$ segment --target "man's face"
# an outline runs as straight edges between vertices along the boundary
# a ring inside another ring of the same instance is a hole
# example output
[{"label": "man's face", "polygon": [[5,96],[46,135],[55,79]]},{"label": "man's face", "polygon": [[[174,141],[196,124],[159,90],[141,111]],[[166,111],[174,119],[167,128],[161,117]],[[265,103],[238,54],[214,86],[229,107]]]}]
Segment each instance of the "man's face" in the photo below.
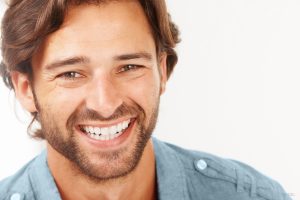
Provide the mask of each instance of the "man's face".
[{"label": "man's face", "polygon": [[155,126],[157,115],[160,95],[166,79],[165,64],[165,56],[160,57],[159,62],[157,58],[155,44],[149,25],[141,7],[137,1],[121,1],[98,6],[92,5],[83,5],[70,8],[63,24],[59,30],[48,36],[38,51],[33,57],[32,61],[34,76],[33,89],[35,96],[35,103],[44,134],[51,147],[70,160],[85,174],[93,178],[101,180],[114,178],[126,175],[134,169],[141,157],[144,149]]}]

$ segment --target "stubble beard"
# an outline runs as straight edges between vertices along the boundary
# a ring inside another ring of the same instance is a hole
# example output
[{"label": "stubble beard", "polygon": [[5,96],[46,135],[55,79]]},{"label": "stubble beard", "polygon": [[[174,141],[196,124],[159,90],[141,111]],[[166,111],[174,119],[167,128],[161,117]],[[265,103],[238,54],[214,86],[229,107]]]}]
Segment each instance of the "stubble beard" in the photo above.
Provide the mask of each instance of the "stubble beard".
[{"label": "stubble beard", "polygon": [[80,110],[79,108],[71,114],[66,123],[66,134],[58,126],[55,120],[55,115],[51,114],[51,112],[42,109],[37,100],[35,101],[37,105],[36,105],[39,111],[39,119],[42,129],[42,131],[48,143],[58,152],[66,158],[71,161],[75,170],[78,169],[79,175],[84,175],[94,182],[103,182],[111,180],[115,180],[119,178],[124,177],[131,173],[137,166],[142,156],[144,149],[152,135],[157,121],[159,104],[159,97],[154,107],[147,120],[146,119],[146,114],[143,108],[135,103],[131,105],[122,104],[109,119],[107,117],[106,120],[112,119],[116,119],[123,116],[130,115],[137,116],[134,129],[131,130],[135,137],[134,144],[118,150],[109,152],[88,152],[81,148],[76,136],[77,133],[74,130],[74,125],[77,122],[87,120],[104,120],[104,118],[94,111],[85,108]]}]

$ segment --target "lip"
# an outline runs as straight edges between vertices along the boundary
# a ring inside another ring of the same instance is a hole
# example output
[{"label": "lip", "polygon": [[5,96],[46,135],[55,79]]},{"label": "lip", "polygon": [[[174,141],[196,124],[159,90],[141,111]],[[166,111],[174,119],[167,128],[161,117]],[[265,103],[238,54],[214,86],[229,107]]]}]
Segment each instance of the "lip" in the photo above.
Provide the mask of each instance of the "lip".
[{"label": "lip", "polygon": [[84,126],[89,126],[103,128],[113,126],[125,121],[130,120],[132,122],[134,118],[122,118],[124,119],[119,119],[116,121],[112,123],[99,123],[91,122],[89,123],[87,122],[83,124],[78,124],[77,126],[83,127]]},{"label": "lip", "polygon": [[[81,138],[90,146],[95,148],[103,150],[103,151],[108,150],[118,149],[125,145],[126,145],[127,142],[132,134],[132,130],[135,124],[136,120],[137,119],[134,118],[130,119],[130,123],[126,130],[119,136],[113,139],[103,141],[94,139],[90,137],[85,133],[81,131],[79,126],[76,127],[76,131],[80,134]],[[120,122],[123,121],[125,120],[120,120]],[[96,126],[97,127],[100,125]]]}]

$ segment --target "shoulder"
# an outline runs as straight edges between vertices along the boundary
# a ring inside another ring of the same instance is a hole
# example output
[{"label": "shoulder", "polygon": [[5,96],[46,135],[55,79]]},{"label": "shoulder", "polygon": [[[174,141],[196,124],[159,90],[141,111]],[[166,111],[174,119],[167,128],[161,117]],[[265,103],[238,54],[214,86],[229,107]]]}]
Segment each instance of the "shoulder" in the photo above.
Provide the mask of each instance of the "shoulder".
[{"label": "shoulder", "polygon": [[291,200],[291,199],[281,186],[275,181],[259,172],[253,168],[245,164],[238,161],[222,158],[208,153],[197,151],[187,150],[172,144],[156,141],[161,147],[174,154],[182,164],[182,169],[184,172],[189,193],[191,199],[195,199],[201,196],[212,196],[208,199],[229,199],[248,200],[252,199],[267,200]]},{"label": "shoulder", "polygon": [[33,199],[34,194],[33,193],[31,186],[30,177],[30,173],[29,173],[34,162],[35,162],[36,158],[35,158],[28,163],[19,170],[13,175],[6,178],[0,181],[0,200],[2,200],[2,198],[7,199],[14,197],[16,198],[14,199],[24,199],[26,193],[26,197]]}]

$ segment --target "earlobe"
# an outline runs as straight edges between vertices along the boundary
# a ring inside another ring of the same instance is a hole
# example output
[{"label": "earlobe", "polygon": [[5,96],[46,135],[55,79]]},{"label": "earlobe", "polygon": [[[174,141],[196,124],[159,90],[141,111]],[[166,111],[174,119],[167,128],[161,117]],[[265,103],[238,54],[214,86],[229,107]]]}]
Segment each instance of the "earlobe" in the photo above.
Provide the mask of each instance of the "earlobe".
[{"label": "earlobe", "polygon": [[34,101],[34,98],[31,86],[27,75],[16,71],[12,72],[11,73],[11,77],[15,92],[16,96],[16,97],[24,108],[29,112],[32,113],[37,111]]},{"label": "earlobe", "polygon": [[167,54],[164,52],[163,52],[160,57],[160,73],[161,77],[160,94],[162,95],[165,91],[167,79]]}]

